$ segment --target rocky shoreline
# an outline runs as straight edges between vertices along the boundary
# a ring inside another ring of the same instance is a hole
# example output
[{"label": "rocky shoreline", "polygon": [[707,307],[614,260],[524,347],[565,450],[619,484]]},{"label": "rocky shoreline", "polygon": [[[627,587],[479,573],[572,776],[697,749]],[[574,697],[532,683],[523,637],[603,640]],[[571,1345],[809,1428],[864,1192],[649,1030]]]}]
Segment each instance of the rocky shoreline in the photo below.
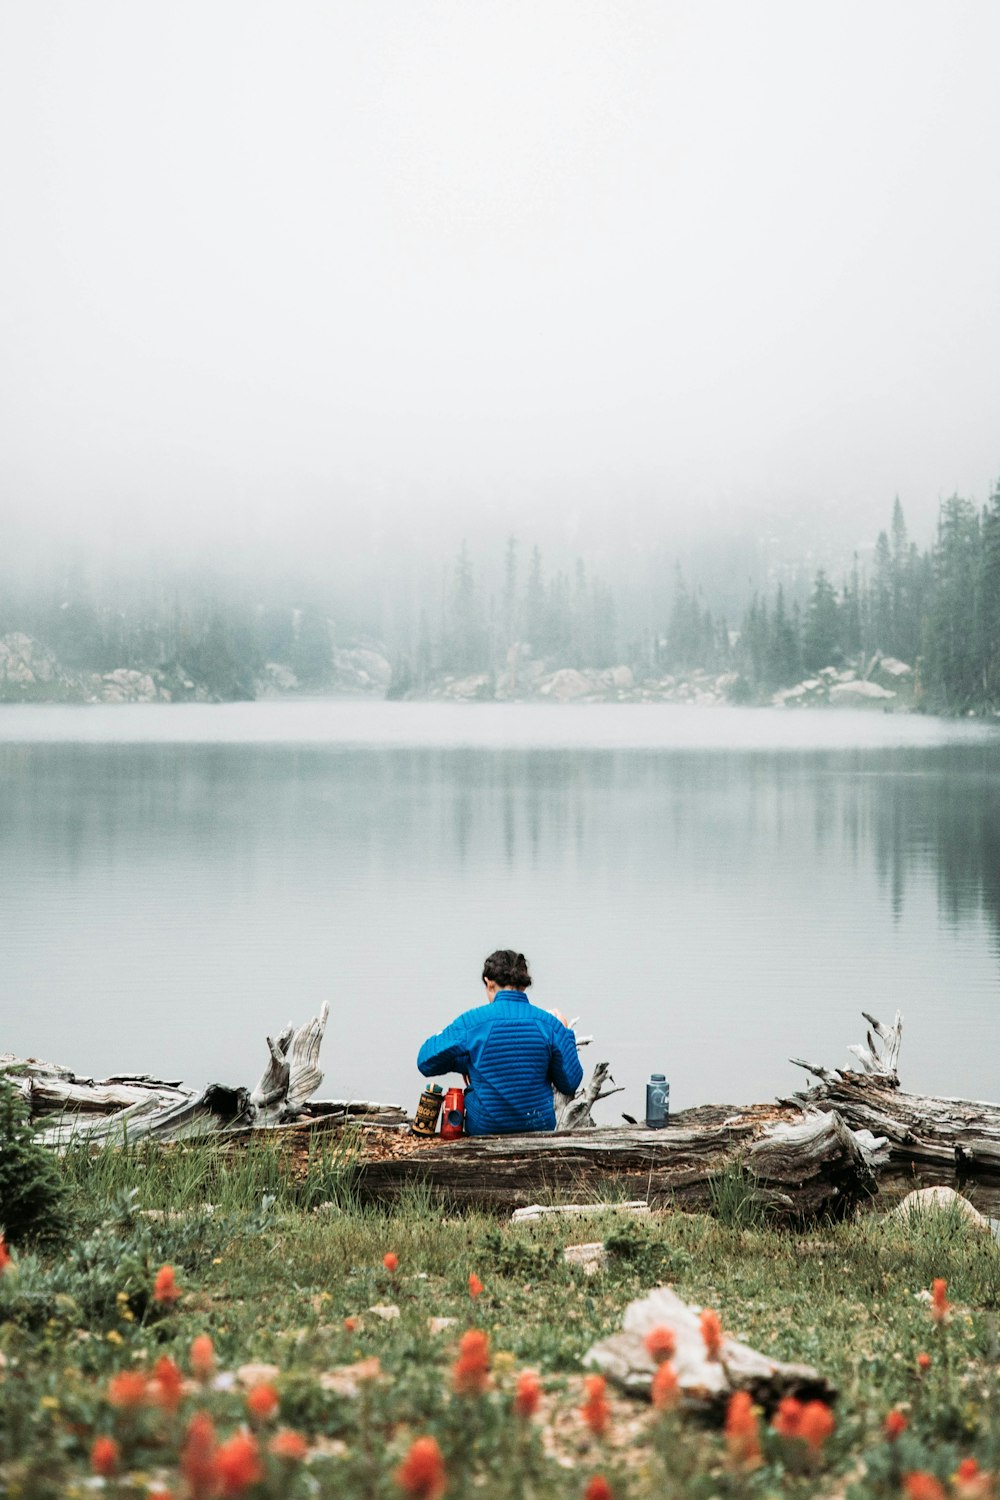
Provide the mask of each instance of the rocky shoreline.
[{"label": "rocky shoreline", "polygon": [[876,653],[866,662],[843,668],[826,667],[795,685],[770,694],[756,695],[738,672],[716,673],[698,669],[677,675],[638,676],[624,663],[608,669],[548,668],[541,660],[524,660],[513,663],[497,678],[484,673],[461,677],[445,676],[426,691],[404,695],[412,698],[455,701],[546,701],[558,703],[659,702],[709,707],[736,704],[751,704],[782,709],[844,707],[910,712],[919,704],[919,686],[914,668],[905,663]]},{"label": "rocky shoreline", "polygon": [[[717,673],[697,669],[681,674],[638,675],[627,663],[600,669],[557,667],[527,655],[522,647],[512,648],[501,674],[445,675],[418,689],[394,683],[392,666],[387,656],[368,643],[332,652],[330,676],[321,689],[305,687],[287,665],[271,661],[254,677],[252,691],[244,695],[250,701],[322,695],[415,701],[595,703],[668,703],[702,707],[733,705],[768,706],[784,710],[843,707],[876,709],[883,712],[912,712],[922,706],[918,674],[911,665],[876,652],[871,658],[843,667],[828,666],[792,686],[761,695],[737,672]],[[68,670],[45,645],[20,631],[0,636],[0,703],[126,704],[207,703],[223,700],[181,665],[138,669],[121,666],[101,673]]]}]

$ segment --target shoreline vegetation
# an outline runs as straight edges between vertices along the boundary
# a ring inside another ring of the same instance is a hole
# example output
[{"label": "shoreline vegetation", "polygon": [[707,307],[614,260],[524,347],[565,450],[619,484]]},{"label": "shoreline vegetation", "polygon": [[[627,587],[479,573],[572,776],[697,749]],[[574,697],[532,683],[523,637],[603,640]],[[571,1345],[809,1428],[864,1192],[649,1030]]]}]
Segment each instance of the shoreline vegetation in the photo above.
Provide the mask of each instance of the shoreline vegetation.
[{"label": "shoreline vegetation", "polygon": [[[60,1239],[47,1237],[44,1204],[34,1228],[4,1249],[0,1278],[0,1490],[25,1500],[88,1495],[208,1500],[221,1495],[443,1500],[467,1494],[564,1500],[749,1500],[774,1494],[878,1500],[994,1500],[1000,1461],[1000,1395],[995,1364],[1000,1248],[956,1211],[895,1216],[877,1211],[808,1232],[771,1228],[747,1195],[721,1194],[712,1214],[661,1208],[635,1218],[597,1201],[587,1214],[520,1222],[453,1210],[418,1186],[389,1212],[361,1205],[352,1194],[350,1143],[326,1146],[304,1174],[266,1140],[252,1150],[141,1144],[94,1155],[72,1150],[58,1165]],[[585,1370],[586,1351],[621,1328],[625,1309],[652,1286],[667,1283],[705,1315],[703,1338],[725,1357],[725,1337],[740,1338],[775,1360],[814,1366],[839,1395],[819,1411],[755,1395],[705,1403],[676,1400],[669,1339],[658,1329],[661,1378],[653,1401],[624,1395]],[[565,1253],[582,1242],[602,1252],[587,1259]]]},{"label": "shoreline vegetation", "polygon": [[772,566],[750,601],[731,593],[712,600],[677,568],[665,578],[608,585],[580,558],[572,571],[547,570],[537,546],[527,555],[512,536],[495,586],[465,546],[423,598],[415,581],[404,605],[381,596],[349,607],[335,589],[278,580],[207,585],[192,577],[126,578],[97,587],[77,567],[30,589],[0,580],[0,702],[128,703],[224,702],[302,696],[357,696],[400,700],[725,703],[788,708],[844,705],[948,715],[1000,715],[1000,485],[982,509],[956,495],[942,504],[935,543],[923,552],[910,540],[899,501],[863,569],[858,556],[838,583],[822,568]]}]

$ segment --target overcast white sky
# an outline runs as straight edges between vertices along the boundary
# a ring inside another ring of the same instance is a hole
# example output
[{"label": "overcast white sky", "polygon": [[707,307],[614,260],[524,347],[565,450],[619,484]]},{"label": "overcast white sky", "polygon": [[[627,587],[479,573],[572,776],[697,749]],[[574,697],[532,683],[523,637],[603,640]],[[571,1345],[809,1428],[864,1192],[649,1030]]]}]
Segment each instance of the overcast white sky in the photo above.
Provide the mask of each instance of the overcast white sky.
[{"label": "overcast white sky", "polygon": [[633,537],[764,504],[886,519],[896,491],[918,524],[952,490],[984,500],[1000,469],[1000,6],[992,0],[789,1],[460,0],[267,0],[2,0],[0,21],[0,506],[45,527],[120,536],[169,529],[199,543],[232,528],[262,538],[342,530],[359,543],[418,531],[558,529],[583,546],[623,525]]}]

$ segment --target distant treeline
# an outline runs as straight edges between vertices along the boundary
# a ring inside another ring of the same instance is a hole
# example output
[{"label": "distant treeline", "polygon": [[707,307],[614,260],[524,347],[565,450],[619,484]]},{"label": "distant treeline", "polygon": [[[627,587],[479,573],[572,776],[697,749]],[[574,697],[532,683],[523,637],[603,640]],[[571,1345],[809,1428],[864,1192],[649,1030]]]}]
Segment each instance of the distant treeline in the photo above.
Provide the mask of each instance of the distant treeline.
[{"label": "distant treeline", "polygon": [[678,590],[665,651],[675,666],[700,655],[739,671],[752,693],[788,686],[827,665],[838,666],[878,651],[918,667],[921,698],[928,708],[952,713],[1000,704],[1000,484],[984,508],[955,495],[941,504],[936,539],[931,549],[921,552],[908,538],[902,507],[896,499],[889,531],[878,535],[870,577],[862,578],[857,563],[839,588],[819,569],[804,610],[787,604],[780,584],[770,599],[755,597],[742,622],[737,640],[718,630],[682,588]]},{"label": "distant treeline", "polygon": [[526,656],[554,667],[606,668],[624,662],[641,678],[702,670],[734,674],[733,695],[753,702],[816,671],[883,652],[917,667],[923,700],[929,708],[954,712],[1000,704],[1000,484],[984,508],[957,496],[942,503],[934,545],[923,552],[909,539],[902,507],[897,499],[888,529],[879,535],[867,567],[856,558],[848,575],[835,582],[820,568],[807,594],[790,599],[780,578],[752,599],[739,621],[727,620],[678,569],[663,592],[662,619],[651,604],[648,625],[625,640],[618,621],[636,616],[635,599],[606,583],[581,560],[570,570],[548,571],[538,547],[526,552],[515,537],[507,543],[501,578],[486,583],[467,546],[424,598],[415,583],[412,614],[385,639],[377,609],[344,622],[335,599],[313,585],[307,598],[273,579],[252,587],[187,578],[131,580],[97,589],[78,569],[39,587],[0,581],[0,635],[20,630],[50,649],[69,671],[106,672],[121,667],[158,671],[223,699],[254,697],[269,662],[289,669],[303,688],[317,692],[336,684],[338,650],[355,645],[384,652],[393,666],[393,695],[425,691],[445,676],[486,678],[484,697],[503,673]]}]

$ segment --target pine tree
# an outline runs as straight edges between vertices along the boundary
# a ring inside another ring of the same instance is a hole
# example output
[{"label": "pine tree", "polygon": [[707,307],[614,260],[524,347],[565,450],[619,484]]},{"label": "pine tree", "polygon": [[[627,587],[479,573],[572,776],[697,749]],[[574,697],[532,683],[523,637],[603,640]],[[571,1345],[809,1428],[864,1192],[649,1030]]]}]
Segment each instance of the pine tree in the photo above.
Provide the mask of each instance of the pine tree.
[{"label": "pine tree", "polygon": [[774,609],[771,617],[766,659],[766,671],[767,685],[774,688],[788,686],[796,682],[801,675],[801,649],[794,625],[786,610],[783,586],[779,583]]},{"label": "pine tree", "polygon": [[875,648],[886,654],[892,654],[894,631],[893,606],[893,558],[888,536],[883,530],[877,538],[874,559],[874,577],[871,620]]},{"label": "pine tree", "polygon": [[57,1161],[49,1150],[37,1141],[29,1123],[21,1096],[6,1079],[0,1079],[0,1230],[11,1244],[57,1242],[67,1237],[70,1226],[66,1189]]},{"label": "pine tree", "polygon": [[983,581],[980,554],[980,518],[972,502],[954,495],[941,506],[934,556],[934,596],[928,620],[925,683],[931,701],[953,710],[966,708],[980,699],[984,690],[984,660],[980,590]]},{"label": "pine tree", "polygon": [[984,511],[982,526],[981,595],[984,686],[987,698],[994,705],[1000,705],[1000,481],[998,481]]},{"label": "pine tree", "polygon": [[837,595],[824,570],[820,569],[817,573],[809,602],[803,634],[803,660],[807,669],[815,673],[826,666],[838,664],[842,659],[839,640],[839,613]]}]

